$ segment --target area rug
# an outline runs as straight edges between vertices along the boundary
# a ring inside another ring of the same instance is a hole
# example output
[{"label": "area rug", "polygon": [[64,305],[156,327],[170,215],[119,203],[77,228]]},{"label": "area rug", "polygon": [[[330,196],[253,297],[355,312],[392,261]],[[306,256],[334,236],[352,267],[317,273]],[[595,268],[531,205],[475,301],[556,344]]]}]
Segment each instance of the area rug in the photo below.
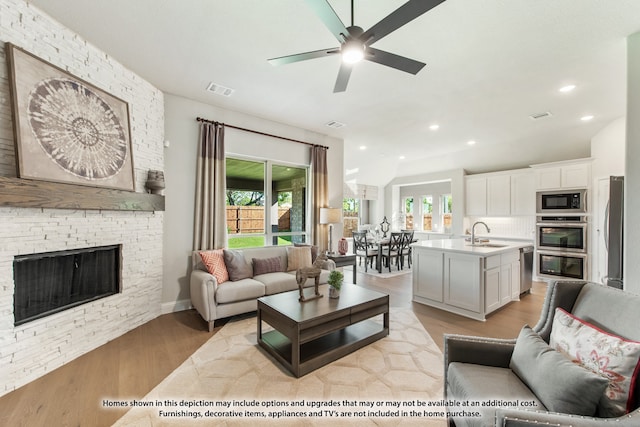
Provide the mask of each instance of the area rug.
[{"label": "area rug", "polygon": [[410,309],[392,309],[390,315],[390,335],[328,365],[318,369],[298,379],[293,376],[256,345],[256,318],[252,317],[229,322],[187,360],[140,401],[123,401],[132,407],[114,426],[179,426],[192,425],[231,426],[266,425],[291,426],[341,426],[346,425],[369,426],[445,426],[446,422],[439,413],[444,408],[434,408],[434,403],[442,399],[443,375],[443,355]]},{"label": "area rug", "polygon": [[[375,268],[367,268],[366,272],[364,266],[357,265],[357,272],[359,273],[366,274],[370,276],[385,279],[405,275],[412,274],[412,269],[406,267],[401,270],[397,270],[397,268],[392,266],[391,272],[389,272],[387,268],[383,268],[381,274]],[[343,267],[343,271],[346,278],[350,278],[352,274],[353,267]]]}]

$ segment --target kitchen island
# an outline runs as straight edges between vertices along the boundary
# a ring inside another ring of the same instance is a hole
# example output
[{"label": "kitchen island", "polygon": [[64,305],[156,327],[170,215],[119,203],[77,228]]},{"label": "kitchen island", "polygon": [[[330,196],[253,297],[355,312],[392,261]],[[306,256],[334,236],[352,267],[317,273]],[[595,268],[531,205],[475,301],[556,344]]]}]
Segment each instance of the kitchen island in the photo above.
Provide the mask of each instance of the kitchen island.
[{"label": "kitchen island", "polygon": [[495,240],[474,244],[464,239],[421,241],[413,244],[413,301],[482,321],[486,320],[486,315],[520,297],[520,249],[533,244],[529,242],[505,241]]}]

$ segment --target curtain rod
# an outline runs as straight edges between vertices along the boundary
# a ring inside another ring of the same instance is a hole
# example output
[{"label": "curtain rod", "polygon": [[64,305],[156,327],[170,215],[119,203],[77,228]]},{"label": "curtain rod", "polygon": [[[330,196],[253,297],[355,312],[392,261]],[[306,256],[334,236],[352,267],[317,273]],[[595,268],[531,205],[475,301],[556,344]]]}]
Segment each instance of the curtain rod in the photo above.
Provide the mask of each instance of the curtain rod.
[{"label": "curtain rod", "polygon": [[249,129],[235,126],[219,122],[206,119],[200,117],[196,117],[198,122],[202,122],[219,125],[223,125],[223,126],[252,133],[284,140],[303,144],[311,146],[316,146],[324,148],[328,150],[330,147],[318,144],[315,144],[303,141],[266,133]]}]

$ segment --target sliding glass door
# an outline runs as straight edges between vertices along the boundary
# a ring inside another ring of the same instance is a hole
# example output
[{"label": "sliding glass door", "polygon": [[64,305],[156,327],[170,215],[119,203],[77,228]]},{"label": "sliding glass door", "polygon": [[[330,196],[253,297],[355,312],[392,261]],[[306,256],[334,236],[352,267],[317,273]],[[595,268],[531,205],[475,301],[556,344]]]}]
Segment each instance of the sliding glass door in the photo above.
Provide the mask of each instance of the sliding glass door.
[{"label": "sliding glass door", "polygon": [[284,245],[307,241],[308,207],[308,167],[300,166],[276,164],[270,161],[264,161],[234,158],[226,158],[227,176],[227,210],[228,246],[232,248],[253,247],[269,245]]}]

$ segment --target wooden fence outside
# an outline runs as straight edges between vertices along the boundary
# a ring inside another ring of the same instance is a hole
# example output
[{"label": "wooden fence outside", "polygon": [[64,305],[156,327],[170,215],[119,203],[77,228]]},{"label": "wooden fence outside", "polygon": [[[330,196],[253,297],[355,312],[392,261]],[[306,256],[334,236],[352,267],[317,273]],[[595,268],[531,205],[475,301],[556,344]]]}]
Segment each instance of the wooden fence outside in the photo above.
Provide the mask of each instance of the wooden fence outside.
[{"label": "wooden fence outside", "polygon": [[[227,229],[229,234],[258,234],[265,233],[265,206],[226,206]],[[291,229],[290,220],[290,208],[278,208],[278,229],[281,231],[286,231]]]}]

